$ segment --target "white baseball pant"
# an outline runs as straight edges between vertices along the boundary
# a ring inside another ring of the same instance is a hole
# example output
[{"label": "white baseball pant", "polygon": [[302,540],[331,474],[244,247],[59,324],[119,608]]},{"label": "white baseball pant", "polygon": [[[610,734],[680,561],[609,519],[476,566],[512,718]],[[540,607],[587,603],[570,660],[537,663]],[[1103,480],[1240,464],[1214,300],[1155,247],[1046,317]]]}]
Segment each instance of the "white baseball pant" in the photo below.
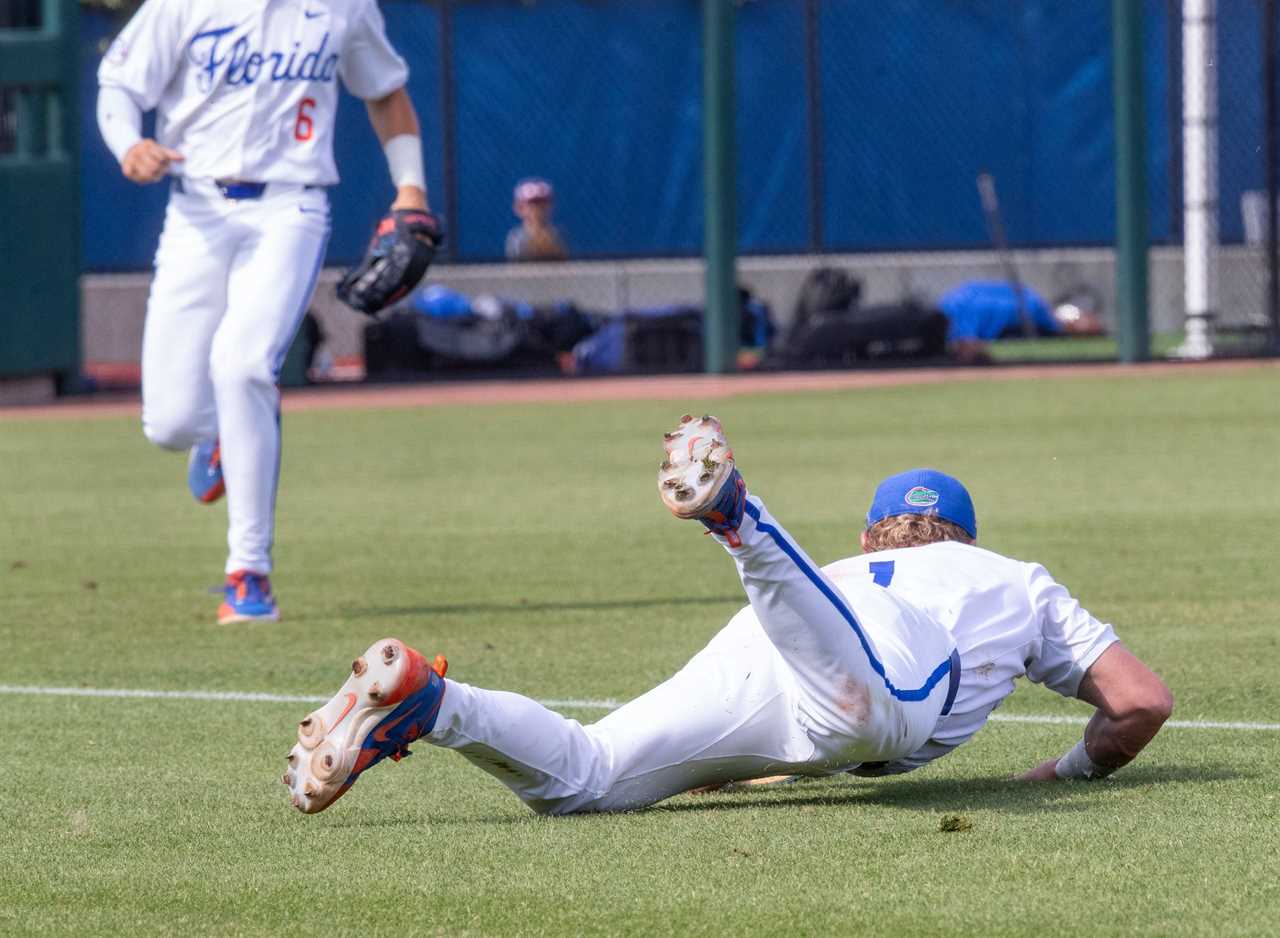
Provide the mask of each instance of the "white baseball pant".
[{"label": "white baseball pant", "polygon": [[536,812],[549,814],[636,809],[695,787],[772,774],[826,775],[863,763],[897,759],[916,751],[930,736],[954,695],[960,672],[952,638],[943,626],[873,582],[840,592],[770,516],[759,498],[749,497],[736,549],[717,537],[735,560],[750,603],[674,677],[587,727],[517,694],[484,690],[450,680],[429,742],[453,749],[506,784]]},{"label": "white baseball pant", "polygon": [[328,198],[324,189],[271,183],[259,199],[227,200],[212,182],[187,180],[172,191],[156,256],[144,333],[142,361],[143,427],[148,440],[167,449],[186,449],[199,442],[219,439],[229,519],[227,573],[242,569],[269,574],[280,457],[278,373],[312,295],[330,231]]}]

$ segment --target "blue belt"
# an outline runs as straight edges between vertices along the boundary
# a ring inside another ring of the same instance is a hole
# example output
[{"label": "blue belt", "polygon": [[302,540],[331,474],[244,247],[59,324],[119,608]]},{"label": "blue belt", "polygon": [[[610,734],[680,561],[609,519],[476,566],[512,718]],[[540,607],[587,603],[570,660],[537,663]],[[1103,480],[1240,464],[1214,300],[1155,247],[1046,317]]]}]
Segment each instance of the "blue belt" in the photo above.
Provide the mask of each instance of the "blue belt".
[{"label": "blue belt", "polygon": [[961,670],[960,656],[957,649],[952,651],[950,658],[949,687],[941,712],[941,716],[947,716],[950,712],[955,700],[960,682]]},{"label": "blue belt", "polygon": [[[258,182],[249,182],[237,180],[214,180],[214,183],[225,199],[231,200],[255,200],[261,198],[266,190],[268,183]],[[174,178],[174,188],[181,193],[185,193],[186,189],[183,178],[179,176]],[[316,189],[322,187],[314,185],[304,185],[304,189]]]},{"label": "blue belt", "polygon": [[234,180],[215,180],[215,184],[226,199],[235,200],[252,200],[261,198],[265,191],[267,183],[257,183]]}]

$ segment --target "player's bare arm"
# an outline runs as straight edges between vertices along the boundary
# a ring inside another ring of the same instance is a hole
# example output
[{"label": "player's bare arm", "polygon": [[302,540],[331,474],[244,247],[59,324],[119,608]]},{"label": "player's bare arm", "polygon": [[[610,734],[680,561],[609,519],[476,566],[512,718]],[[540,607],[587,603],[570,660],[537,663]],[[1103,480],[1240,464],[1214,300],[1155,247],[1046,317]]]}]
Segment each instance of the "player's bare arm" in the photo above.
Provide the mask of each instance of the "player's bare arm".
[{"label": "player's bare arm", "polygon": [[391,209],[428,209],[425,177],[422,167],[420,125],[410,96],[403,87],[383,97],[365,102],[370,122],[387,155],[388,162],[396,189],[396,195]]},{"label": "player's bare arm", "polygon": [[1087,671],[1079,686],[1078,697],[1095,706],[1097,710],[1086,727],[1082,743],[1063,757],[1048,760],[1018,778],[1028,781],[1049,781],[1058,779],[1103,777],[1131,762],[1155,736],[1173,711],[1173,698],[1169,689],[1156,674],[1119,642],[1109,647]]},{"label": "player's bare arm", "polygon": [[408,93],[403,86],[380,97],[366,98],[366,107],[370,122],[384,150],[391,179],[397,191],[389,212],[379,223],[364,258],[344,276],[337,288],[337,296],[354,309],[372,315],[404,296],[421,280],[444,239],[442,222],[428,207],[422,144],[417,116]]}]

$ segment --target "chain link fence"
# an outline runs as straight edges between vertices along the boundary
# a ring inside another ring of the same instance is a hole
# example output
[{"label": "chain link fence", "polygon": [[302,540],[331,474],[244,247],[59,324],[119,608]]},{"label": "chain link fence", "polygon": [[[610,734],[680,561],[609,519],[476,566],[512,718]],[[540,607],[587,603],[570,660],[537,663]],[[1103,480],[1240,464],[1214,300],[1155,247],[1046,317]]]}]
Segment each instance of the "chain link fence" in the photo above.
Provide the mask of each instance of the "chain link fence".
[{"label": "chain link fence", "polygon": [[[891,259],[870,274],[871,300],[934,294],[964,276],[1002,275],[976,181],[989,173],[999,195],[1000,218],[1022,277],[1048,295],[1085,283],[1103,297],[1111,296],[1115,193],[1110,0],[894,0],[879,5],[837,0],[739,0],[736,11],[738,216],[741,250],[748,255],[849,255]],[[513,187],[529,176],[547,180],[554,189],[554,217],[573,259],[696,256],[702,244],[701,3],[697,0],[464,0],[382,0],[389,35],[411,66],[410,88],[424,126],[432,201],[450,223],[449,261],[500,261],[513,216]],[[1274,87],[1275,0],[1216,0],[1220,138],[1218,170],[1220,325],[1261,326],[1272,318],[1268,284],[1275,261],[1266,253],[1268,73]],[[1153,328],[1176,331],[1183,313],[1182,0],[1143,0]],[[339,113],[338,156],[345,178],[335,197],[334,264],[359,255],[370,220],[387,197],[385,174],[368,160],[373,141],[360,105],[347,100]],[[98,0],[96,16],[122,23],[136,2]]]}]

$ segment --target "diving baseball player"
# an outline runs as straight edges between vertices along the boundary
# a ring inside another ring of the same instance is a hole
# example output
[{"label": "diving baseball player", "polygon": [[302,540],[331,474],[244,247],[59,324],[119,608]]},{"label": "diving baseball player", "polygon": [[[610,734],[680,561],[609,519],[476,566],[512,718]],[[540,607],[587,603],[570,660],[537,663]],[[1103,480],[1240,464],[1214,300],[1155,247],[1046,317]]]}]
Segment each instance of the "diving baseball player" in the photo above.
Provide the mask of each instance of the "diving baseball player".
[{"label": "diving baseball player", "polygon": [[[148,302],[142,352],[143,431],[151,442],[168,449],[190,449],[188,482],[194,496],[205,504],[227,495],[229,553],[219,623],[279,619],[279,610],[269,582],[281,444],[277,375],[315,287],[330,232],[327,188],[339,182],[332,151],[339,82],[366,103],[370,121],[384,149],[396,193],[390,214],[380,225],[366,262],[344,285],[348,302],[369,312],[414,285],[396,280],[422,276],[441,238],[438,222],[428,211],[419,124],[405,85],[408,67],[389,43],[376,0],[146,0],[110,48],[99,68],[98,122],[104,139],[130,181],[145,185],[171,176],[171,190]],[[155,139],[142,137],[142,114],[156,110]]]},{"label": "diving baseball player", "polygon": [[445,678],[444,658],[431,662],[396,638],[378,641],[353,663],[352,673],[335,698],[302,721],[283,779],[297,808],[309,814],[328,808],[368,768],[388,756],[398,760],[417,738],[456,751],[510,787],[534,811],[549,814],[630,810],[691,789],[771,775],[892,774],[915,770],[971,739],[1023,675],[1066,696],[1080,697],[1097,707],[1079,744],[1023,775],[1023,779],[1100,779],[1130,761],[1152,739],[1172,710],[1172,699],[1165,685],[1038,564],[1018,562],[974,546],[978,526],[970,496],[958,480],[931,469],[912,470],[883,480],[874,496],[861,539],[865,554],[820,569],[745,486],[717,420],[686,418],[666,438],[658,485],[663,501],[677,517],[701,520],[734,560],[750,602],[673,678],[585,728],[518,694],[485,690]]}]

